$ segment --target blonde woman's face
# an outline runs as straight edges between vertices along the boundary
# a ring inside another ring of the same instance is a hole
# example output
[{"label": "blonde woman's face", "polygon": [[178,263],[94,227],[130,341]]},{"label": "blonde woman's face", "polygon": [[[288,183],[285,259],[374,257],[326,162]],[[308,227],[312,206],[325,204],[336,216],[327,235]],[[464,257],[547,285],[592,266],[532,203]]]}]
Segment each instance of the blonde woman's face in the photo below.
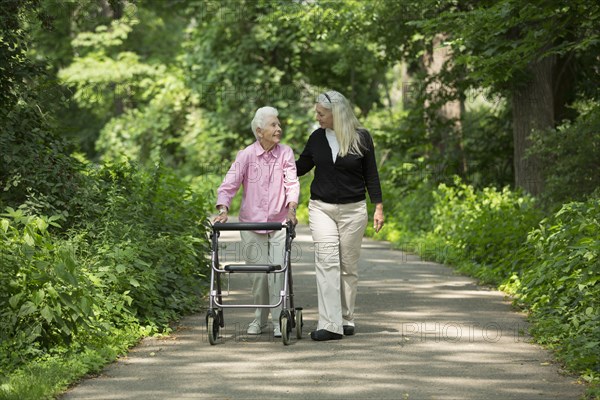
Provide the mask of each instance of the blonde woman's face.
[{"label": "blonde woman's face", "polygon": [[315,106],[316,115],[316,119],[319,124],[321,128],[328,129],[333,129],[333,118],[332,111],[326,108],[319,104]]}]

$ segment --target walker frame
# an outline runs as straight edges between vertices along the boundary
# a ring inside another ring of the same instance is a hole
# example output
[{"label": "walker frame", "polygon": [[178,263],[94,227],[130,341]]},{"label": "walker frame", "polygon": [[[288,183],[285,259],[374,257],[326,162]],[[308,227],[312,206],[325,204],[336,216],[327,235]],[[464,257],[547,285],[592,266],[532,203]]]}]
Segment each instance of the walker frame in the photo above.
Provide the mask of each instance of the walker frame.
[{"label": "walker frame", "polygon": [[[294,306],[291,254],[292,242],[295,237],[295,227],[291,222],[283,223],[255,223],[240,222],[236,223],[214,223],[210,234],[211,244],[211,266],[209,300],[209,305],[206,316],[206,324],[209,342],[212,346],[218,342],[220,328],[224,328],[224,308],[274,308],[281,305],[282,309],[279,320],[283,344],[288,345],[291,340],[291,332],[295,329],[297,339],[301,339],[303,322],[302,317],[302,308]],[[228,264],[221,267],[219,260],[219,237],[221,231],[272,231],[286,229],[286,234],[283,265],[271,264]],[[225,304],[223,300],[223,293],[221,287],[221,275],[234,273],[280,273],[284,275],[283,285],[279,300],[276,304]]]}]

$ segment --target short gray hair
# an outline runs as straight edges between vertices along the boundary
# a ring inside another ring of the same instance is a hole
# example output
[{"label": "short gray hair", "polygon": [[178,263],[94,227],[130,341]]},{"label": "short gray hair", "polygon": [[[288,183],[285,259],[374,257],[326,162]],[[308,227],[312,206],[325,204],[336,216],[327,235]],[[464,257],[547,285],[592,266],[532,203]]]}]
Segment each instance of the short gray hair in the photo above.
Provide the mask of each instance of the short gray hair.
[{"label": "short gray hair", "polygon": [[278,117],[278,111],[276,108],[269,106],[259,108],[256,112],[255,115],[251,123],[251,127],[254,134],[258,140],[257,131],[256,133],[257,128],[264,128],[266,118],[271,116]]}]

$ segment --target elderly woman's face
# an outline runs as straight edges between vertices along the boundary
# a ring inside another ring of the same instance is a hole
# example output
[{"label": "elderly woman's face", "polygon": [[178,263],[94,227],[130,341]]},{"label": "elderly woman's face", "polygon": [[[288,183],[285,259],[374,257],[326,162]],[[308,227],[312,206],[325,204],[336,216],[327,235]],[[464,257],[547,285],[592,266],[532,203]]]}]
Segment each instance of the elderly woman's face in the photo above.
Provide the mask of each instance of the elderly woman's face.
[{"label": "elderly woman's face", "polygon": [[331,110],[326,108],[319,104],[318,103],[315,107],[316,114],[316,118],[321,128],[327,129],[333,129],[333,116]]},{"label": "elderly woman's face", "polygon": [[282,131],[279,119],[275,116],[270,116],[265,119],[264,127],[257,127],[257,134],[259,138],[260,143],[265,150],[269,150],[281,141]]}]

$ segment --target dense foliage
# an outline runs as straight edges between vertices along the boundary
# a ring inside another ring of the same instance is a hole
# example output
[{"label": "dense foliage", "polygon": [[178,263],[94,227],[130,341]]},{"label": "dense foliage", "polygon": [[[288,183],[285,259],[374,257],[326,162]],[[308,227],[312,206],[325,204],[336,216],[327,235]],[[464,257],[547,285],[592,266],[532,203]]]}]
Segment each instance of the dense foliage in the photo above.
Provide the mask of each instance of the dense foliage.
[{"label": "dense foliage", "polygon": [[[25,376],[20,380],[2,382],[1,398],[41,398],[61,390],[74,379],[101,366],[123,352],[141,336],[167,329],[170,323],[181,315],[197,309],[204,289],[206,238],[203,220],[206,216],[206,198],[191,192],[186,184],[163,167],[147,172],[129,164],[115,164],[79,171],[78,209],[65,210],[49,217],[35,213],[30,200],[15,210],[9,206],[0,216],[0,250],[1,258],[0,283],[4,289],[0,296],[0,370],[7,371],[25,364],[29,366],[23,371],[31,371],[36,359],[46,359],[64,373],[48,372],[44,363],[38,368],[57,381],[43,380],[41,388],[30,383],[38,378],[34,373],[17,372],[17,376]],[[58,361],[66,357],[71,360],[70,368]],[[15,186],[8,192],[15,192],[19,187]]]},{"label": "dense foliage", "polygon": [[31,43],[27,26],[38,21],[34,12],[41,4],[33,2],[9,2],[0,15],[0,54],[10,67],[2,70],[0,84],[3,88],[0,120],[0,284],[0,398],[49,398],[88,372],[97,370],[145,335],[168,330],[171,322],[199,306],[205,280],[206,220],[209,195],[192,191],[183,179],[157,161],[151,168],[134,162],[90,163],[81,155],[73,154],[74,145],[63,137],[58,116],[71,106],[51,101],[52,97],[61,93],[61,87],[28,52]]},{"label": "dense foliage", "polygon": [[448,253],[443,254],[445,261],[460,267],[486,282],[500,282],[505,276],[507,271],[497,268],[496,264],[510,257],[516,248],[525,241],[528,231],[536,225],[540,218],[540,212],[535,209],[533,200],[530,196],[512,192],[506,187],[501,191],[488,187],[478,191],[471,186],[458,182],[453,186],[440,185],[434,196],[434,204],[431,211],[432,221],[434,226],[432,234],[442,240],[445,248],[449,249]]},{"label": "dense foliage", "polygon": [[600,332],[600,287],[597,283],[600,279],[600,199],[591,199],[586,202],[567,203],[556,213],[542,221],[538,227],[530,232],[526,242],[515,256],[513,264],[517,274],[510,286],[515,292],[520,303],[531,309],[534,323],[533,333],[545,344],[558,351],[559,357],[574,369],[587,371],[587,379],[597,376],[600,366],[598,355]]},{"label": "dense foliage", "polygon": [[140,334],[161,331],[181,315],[198,308],[207,266],[204,256],[206,249],[206,232],[202,221],[207,206],[203,198],[189,191],[188,186],[162,167],[147,173],[127,164],[118,164],[90,170],[83,180],[88,184],[79,193],[85,211],[77,215],[69,231],[62,230],[60,224],[67,219],[62,215],[48,217],[31,214],[26,208],[8,209],[0,218],[0,247],[3,263],[0,273],[0,282],[5,289],[0,297],[2,349],[0,363],[1,368],[15,367],[35,356],[53,353],[66,346],[86,347],[91,344],[106,341],[110,336],[137,326]]},{"label": "dense foliage", "polygon": [[[576,105],[581,113],[580,118],[573,122],[567,121],[555,129],[537,132],[532,135],[533,145],[530,152],[537,154],[544,160],[543,164],[546,186],[546,190],[542,197],[545,203],[558,204],[565,203],[569,201],[584,199],[600,189],[600,163],[598,159],[600,148],[600,104],[596,103]],[[600,193],[596,193],[597,198]]]},{"label": "dense foliage", "polygon": [[555,213],[541,220],[539,211],[534,209],[531,197],[506,190],[500,191],[486,189],[477,191],[463,183],[453,187],[441,186],[436,194],[433,216],[434,231],[420,239],[421,249],[436,248],[436,252],[426,251],[423,255],[456,265],[463,271],[479,278],[484,282],[500,285],[508,292],[514,295],[516,304],[530,310],[533,324],[532,333],[543,343],[556,350],[559,357],[568,367],[584,372],[587,380],[598,379],[599,363],[597,351],[600,332],[600,297],[597,284],[600,271],[600,203],[598,199],[568,203]]}]

